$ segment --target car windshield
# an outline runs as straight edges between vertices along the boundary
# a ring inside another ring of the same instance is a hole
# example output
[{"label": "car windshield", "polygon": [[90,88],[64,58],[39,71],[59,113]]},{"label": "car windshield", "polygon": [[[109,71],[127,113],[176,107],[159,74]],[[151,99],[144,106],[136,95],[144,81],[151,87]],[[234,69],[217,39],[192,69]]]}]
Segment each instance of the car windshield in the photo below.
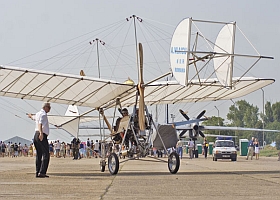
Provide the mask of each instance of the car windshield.
[{"label": "car windshield", "polygon": [[234,147],[234,145],[232,141],[217,141],[216,143],[216,147]]}]

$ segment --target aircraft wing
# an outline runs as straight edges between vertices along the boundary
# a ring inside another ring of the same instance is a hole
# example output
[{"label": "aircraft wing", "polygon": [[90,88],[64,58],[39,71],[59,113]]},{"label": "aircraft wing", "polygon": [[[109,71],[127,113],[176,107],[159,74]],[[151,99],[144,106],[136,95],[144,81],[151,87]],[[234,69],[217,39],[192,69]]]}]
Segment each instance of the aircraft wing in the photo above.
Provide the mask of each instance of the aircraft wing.
[{"label": "aircraft wing", "polygon": [[[84,76],[80,76],[22,68],[4,66],[0,66],[0,96],[57,103],[61,104],[74,105],[95,108],[109,108],[115,106],[115,99],[120,97],[120,101],[123,107],[131,106],[135,104],[136,85],[130,85],[108,80]],[[275,79],[265,79],[249,77],[242,78],[233,78],[233,89],[228,89],[221,85],[217,79],[202,80],[198,81],[194,80],[186,86],[181,86],[178,82],[174,81],[155,82],[145,86],[145,105],[184,103],[188,102],[211,101],[232,99],[240,97],[248,94],[273,83]]]},{"label": "aircraft wing", "polygon": [[[226,100],[238,98],[244,96],[268,85],[274,83],[275,79],[265,79],[250,77],[244,77],[240,79],[236,76],[233,80],[233,89],[226,88],[220,84],[218,80],[214,78],[206,80],[200,80],[204,83],[200,84],[198,80],[194,80],[187,86],[183,86],[174,81],[155,82],[151,84],[145,86],[145,105],[164,104],[172,104],[179,103],[196,102],[209,101]],[[135,103],[134,94],[130,94],[125,97],[120,99],[122,105],[127,107],[131,106]]]},{"label": "aircraft wing", "polygon": [[29,69],[12,67],[0,66],[0,95],[2,96],[32,100],[42,101],[63,104],[82,106],[94,108],[103,107],[113,101],[115,106],[115,99],[126,95],[126,93],[133,89],[134,86],[120,83],[114,81],[95,78],[58,73]]},{"label": "aircraft wing", "polygon": [[237,127],[233,127],[217,126],[200,126],[200,129],[203,130],[225,130],[240,131],[238,130],[243,131],[259,131],[263,132],[261,131],[268,132],[280,132],[280,130],[276,130],[264,129],[251,128]]},{"label": "aircraft wing", "polygon": [[222,135],[208,134],[203,134],[207,137],[222,137],[226,138],[231,137],[237,138],[237,136],[227,135]]},{"label": "aircraft wing", "polygon": [[[280,130],[261,129],[253,128],[238,127],[234,127],[218,126],[201,126],[200,124],[199,129],[199,130],[203,131],[204,130],[224,130],[241,131],[256,131],[273,132],[280,132]],[[181,126],[176,126],[176,130],[182,131],[185,130],[194,130],[189,126],[183,125]]]}]

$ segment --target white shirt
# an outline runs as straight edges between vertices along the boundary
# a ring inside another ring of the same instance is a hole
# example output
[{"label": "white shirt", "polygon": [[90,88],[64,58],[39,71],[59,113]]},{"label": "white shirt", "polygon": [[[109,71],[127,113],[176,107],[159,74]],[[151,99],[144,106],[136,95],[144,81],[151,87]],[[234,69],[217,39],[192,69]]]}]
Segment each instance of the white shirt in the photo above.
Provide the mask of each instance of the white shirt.
[{"label": "white shirt", "polygon": [[61,143],[58,141],[56,144],[55,150],[56,149],[61,149]]},{"label": "white shirt", "polygon": [[99,142],[95,142],[94,150],[99,150]]},{"label": "white shirt", "polygon": [[189,141],[188,143],[188,147],[194,147],[194,142],[193,141]]},{"label": "white shirt", "polygon": [[36,113],[35,120],[36,124],[35,131],[39,131],[38,126],[40,124],[42,124],[42,129],[43,133],[46,133],[44,134],[49,135],[49,126],[47,114],[42,108],[40,111]]}]

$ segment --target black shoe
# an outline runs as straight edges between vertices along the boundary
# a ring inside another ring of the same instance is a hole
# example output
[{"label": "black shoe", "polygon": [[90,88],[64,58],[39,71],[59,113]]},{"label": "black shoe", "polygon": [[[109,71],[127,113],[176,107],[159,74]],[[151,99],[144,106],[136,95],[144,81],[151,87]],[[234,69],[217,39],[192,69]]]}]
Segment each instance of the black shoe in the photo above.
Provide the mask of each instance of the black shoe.
[{"label": "black shoe", "polygon": [[38,178],[49,178],[49,176],[45,174],[38,174]]}]

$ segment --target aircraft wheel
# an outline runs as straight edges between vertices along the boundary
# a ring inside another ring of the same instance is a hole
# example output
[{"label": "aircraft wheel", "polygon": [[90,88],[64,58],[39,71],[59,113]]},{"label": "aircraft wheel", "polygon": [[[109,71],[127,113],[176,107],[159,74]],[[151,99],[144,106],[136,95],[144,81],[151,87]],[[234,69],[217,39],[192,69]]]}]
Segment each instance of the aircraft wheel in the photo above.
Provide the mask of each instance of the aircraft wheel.
[{"label": "aircraft wheel", "polygon": [[173,152],[169,155],[168,160],[168,168],[170,172],[170,173],[175,174],[178,172],[180,164],[180,160],[179,155],[175,152]]},{"label": "aircraft wheel", "polygon": [[112,176],[113,175],[114,175],[118,173],[119,167],[119,161],[118,157],[115,153],[111,153],[108,158],[108,168]]},{"label": "aircraft wheel", "polygon": [[105,166],[101,165],[100,166],[101,172],[104,172],[105,170]]},{"label": "aircraft wheel", "polygon": [[100,168],[101,172],[104,172],[105,171],[106,161],[105,160],[101,160],[100,163]]}]

